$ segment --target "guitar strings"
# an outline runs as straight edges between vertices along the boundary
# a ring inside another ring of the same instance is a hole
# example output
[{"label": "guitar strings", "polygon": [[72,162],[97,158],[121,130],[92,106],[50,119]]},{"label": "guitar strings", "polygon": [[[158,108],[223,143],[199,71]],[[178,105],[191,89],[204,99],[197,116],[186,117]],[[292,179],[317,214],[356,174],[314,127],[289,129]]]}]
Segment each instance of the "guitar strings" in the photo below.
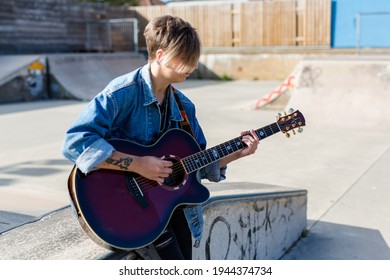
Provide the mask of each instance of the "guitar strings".
[{"label": "guitar strings", "polygon": [[[221,158],[220,153],[223,156],[231,154],[229,150],[233,143],[239,151],[239,147],[236,142],[239,141],[240,146],[243,147],[243,143],[241,137],[238,137],[231,140],[225,142],[212,148],[191,155],[184,158],[180,162],[175,162],[172,166],[173,171],[166,180],[171,180],[178,181],[178,176],[182,176],[185,172],[185,167],[189,167],[189,174],[190,173],[203,167],[212,162]],[[266,136],[266,137],[271,135],[275,133],[270,125],[254,131],[259,137],[260,139],[266,138],[259,134],[260,130],[263,130]],[[154,181],[144,177],[139,175],[133,179],[136,179],[138,184],[142,185],[147,182]],[[141,187],[144,191],[155,186],[152,185],[157,185],[157,181],[156,184],[144,186]],[[213,154],[212,150],[216,150],[218,154],[218,158]],[[278,128],[276,132],[280,131]],[[203,164],[205,160],[207,163]],[[201,164],[199,167],[199,162]]]},{"label": "guitar strings", "polygon": [[[212,154],[211,150],[204,150],[192,155],[188,156],[184,158],[179,162],[175,162],[172,166],[173,171],[172,172],[166,180],[177,182],[179,177],[181,180],[185,171],[184,167],[187,166],[191,168],[195,167],[195,170],[190,170],[189,174],[196,170],[202,168],[202,167],[218,159]],[[155,181],[151,180],[139,175],[139,176],[133,178],[138,181],[137,182],[142,190],[145,191],[158,185]],[[223,150],[224,150],[222,146],[234,140],[234,139],[229,141],[215,147],[214,148],[224,155]],[[207,164],[203,164],[201,160],[194,160],[195,156],[200,157],[199,154],[203,154],[206,155],[201,157],[207,160]],[[151,182],[155,182],[155,184],[149,184],[145,186],[142,184]],[[226,154],[230,154],[229,153],[225,147]],[[198,163],[202,163],[200,167]],[[213,160],[212,155],[214,158]]]},{"label": "guitar strings", "polygon": [[[140,175],[139,175],[135,177],[134,178],[141,189],[141,190],[145,191],[151,188],[153,188],[157,186],[158,184],[156,181],[146,178]],[[175,177],[175,181],[177,181],[177,178],[179,174],[181,174],[185,173],[184,168],[177,168],[182,166],[181,162],[177,162],[172,165],[173,171],[168,178]],[[149,183],[145,186],[143,184],[145,183]],[[149,184],[152,183],[154,184]]]},{"label": "guitar strings", "polygon": [[[174,177],[174,181],[178,181],[177,178],[178,176],[182,177],[182,175],[185,171],[184,167],[189,167],[189,174],[196,170],[201,168],[214,161],[219,159],[220,156],[216,157],[212,152],[212,150],[217,150],[219,156],[221,154],[224,156],[230,154],[226,146],[231,147],[233,143],[238,150],[240,148],[237,144],[237,140],[241,141],[240,142],[240,147],[243,144],[240,137],[239,137],[216,146],[207,150],[204,150],[184,158],[180,162],[175,162],[172,166],[173,171],[166,180],[170,180],[170,178]],[[151,180],[139,175],[139,176],[133,178],[138,181],[137,182],[142,190],[147,190],[154,187],[158,185],[156,181]],[[147,186],[141,186],[143,184],[151,181],[156,183],[152,185],[148,184]],[[198,157],[200,159],[194,159]],[[199,162],[201,164],[199,167]],[[203,162],[206,161],[206,164]]]}]

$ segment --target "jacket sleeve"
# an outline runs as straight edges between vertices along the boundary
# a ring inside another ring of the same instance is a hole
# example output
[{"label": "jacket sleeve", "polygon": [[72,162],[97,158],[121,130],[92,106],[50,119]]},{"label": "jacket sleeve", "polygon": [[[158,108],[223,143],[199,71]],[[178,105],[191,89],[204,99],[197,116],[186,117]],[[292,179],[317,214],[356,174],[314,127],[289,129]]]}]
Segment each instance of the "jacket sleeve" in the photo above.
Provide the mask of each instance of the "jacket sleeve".
[{"label": "jacket sleeve", "polygon": [[105,94],[99,94],[89,103],[66,133],[62,147],[62,152],[64,156],[76,164],[81,171],[86,174],[92,170],[98,165],[106,159],[111,156],[113,151],[115,150],[113,146],[108,143],[105,139],[110,132],[113,120],[115,116],[115,104],[109,95]]},{"label": "jacket sleeve", "polygon": [[212,182],[218,182],[223,180],[226,179],[226,174],[227,166],[221,167],[219,167],[219,161],[212,163],[199,171],[199,175],[200,179],[207,179]]}]

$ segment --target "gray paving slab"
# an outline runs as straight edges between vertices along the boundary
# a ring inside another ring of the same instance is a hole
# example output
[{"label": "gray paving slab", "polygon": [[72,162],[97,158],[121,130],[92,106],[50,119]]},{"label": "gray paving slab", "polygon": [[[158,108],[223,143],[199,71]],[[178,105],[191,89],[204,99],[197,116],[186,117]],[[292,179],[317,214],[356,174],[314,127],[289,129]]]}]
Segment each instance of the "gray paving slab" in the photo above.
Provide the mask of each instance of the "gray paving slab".
[{"label": "gray paving slab", "polygon": [[390,259],[390,250],[388,245],[390,238],[390,210],[386,201],[390,196],[390,176],[388,169],[390,162],[390,149],[387,149],[356,181],[329,208],[320,219],[314,221],[308,236],[302,239],[292,251],[285,255],[284,259],[346,259],[351,260],[355,259],[370,260]]},{"label": "gray paving slab", "polygon": [[0,137],[0,144],[3,148],[0,163],[0,210],[30,216],[39,216],[54,209],[62,207],[69,203],[66,187],[67,174],[73,165],[61,155],[60,148],[65,131],[84,105],[83,103],[70,101],[42,101],[40,102],[20,103],[4,105],[0,105],[0,120],[0,125],[2,129],[2,137]]},{"label": "gray paving slab", "polygon": [[10,212],[4,211],[0,211],[0,232],[5,232],[16,227],[17,226],[21,224],[25,224],[36,220],[36,217],[27,215],[22,215],[24,214]]}]

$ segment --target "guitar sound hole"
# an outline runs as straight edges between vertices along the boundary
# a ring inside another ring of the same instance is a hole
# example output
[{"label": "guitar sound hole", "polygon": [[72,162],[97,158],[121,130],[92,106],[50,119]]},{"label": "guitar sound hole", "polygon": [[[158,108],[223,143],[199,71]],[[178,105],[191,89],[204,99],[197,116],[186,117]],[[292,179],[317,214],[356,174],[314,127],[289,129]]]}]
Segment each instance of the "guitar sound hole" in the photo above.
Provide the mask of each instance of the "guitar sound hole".
[{"label": "guitar sound hole", "polygon": [[179,158],[178,158],[174,156],[170,155],[168,156],[164,156],[162,159],[171,161],[173,164],[172,169],[172,173],[166,178],[165,179],[163,183],[163,188],[171,190],[175,190],[179,188],[184,185],[187,178],[187,175],[181,162]]}]

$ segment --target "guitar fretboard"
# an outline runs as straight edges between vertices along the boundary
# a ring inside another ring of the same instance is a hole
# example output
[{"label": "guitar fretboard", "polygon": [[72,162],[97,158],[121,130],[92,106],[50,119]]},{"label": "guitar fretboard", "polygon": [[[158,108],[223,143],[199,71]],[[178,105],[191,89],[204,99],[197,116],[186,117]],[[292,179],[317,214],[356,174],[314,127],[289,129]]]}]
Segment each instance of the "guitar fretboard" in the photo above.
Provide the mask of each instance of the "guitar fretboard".
[{"label": "guitar fretboard", "polygon": [[[221,144],[189,156],[182,159],[182,163],[183,163],[187,173],[191,173],[200,169],[214,162],[246,147],[245,143],[242,141],[242,137],[237,137]],[[276,123],[272,124],[259,129],[255,130],[256,135],[258,136],[259,140],[266,138],[280,131],[280,126]]]}]

